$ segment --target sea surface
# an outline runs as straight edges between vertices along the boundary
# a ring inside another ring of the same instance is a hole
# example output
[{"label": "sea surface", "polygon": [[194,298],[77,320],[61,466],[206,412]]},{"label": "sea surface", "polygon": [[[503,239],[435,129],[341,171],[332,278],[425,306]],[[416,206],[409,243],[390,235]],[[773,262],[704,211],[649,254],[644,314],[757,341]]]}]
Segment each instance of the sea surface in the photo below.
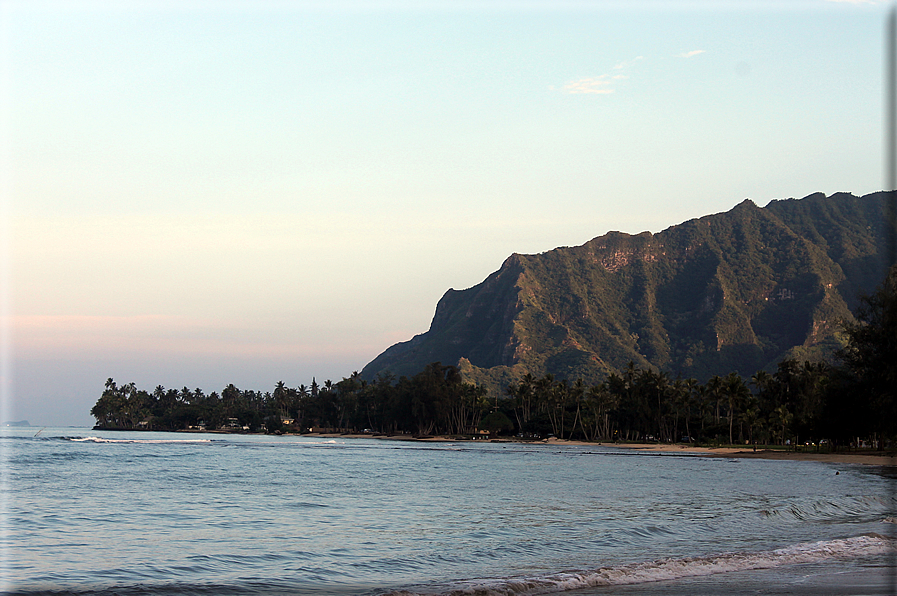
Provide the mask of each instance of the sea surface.
[{"label": "sea surface", "polygon": [[313,594],[326,595],[439,594],[516,595],[566,592],[572,595],[637,594],[884,594],[892,590],[895,499],[888,467],[654,454],[609,447],[477,442],[434,443],[387,440],[240,435],[94,431],[89,428],[4,428],[0,435],[3,460],[2,590],[6,593],[145,594]]}]

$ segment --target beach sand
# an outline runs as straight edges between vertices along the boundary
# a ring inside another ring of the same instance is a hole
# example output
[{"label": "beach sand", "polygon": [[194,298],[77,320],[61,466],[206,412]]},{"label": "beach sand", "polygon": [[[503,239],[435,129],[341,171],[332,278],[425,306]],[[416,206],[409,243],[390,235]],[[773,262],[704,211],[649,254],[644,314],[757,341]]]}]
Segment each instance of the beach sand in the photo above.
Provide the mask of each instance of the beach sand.
[{"label": "beach sand", "polygon": [[809,446],[803,451],[788,451],[768,449],[761,449],[726,447],[701,447],[673,444],[606,444],[618,448],[639,450],[649,452],[692,454],[710,457],[745,458],[757,458],[777,460],[802,461],[814,461],[830,463],[839,463],[873,465],[897,465],[897,459],[886,452],[839,452],[833,453],[817,452]]},{"label": "beach sand", "polygon": [[894,567],[873,563],[859,566],[851,565],[847,568],[836,563],[787,566],[770,569],[733,572],[668,581],[663,581],[624,586],[599,587],[569,592],[570,596],[754,596],[850,596],[894,594]]},{"label": "beach sand", "polygon": [[[776,460],[802,461],[883,466],[897,466],[897,457],[885,452],[870,451],[829,453],[825,452],[816,452],[813,447],[805,447],[806,450],[798,451],[757,448],[756,452],[750,447],[703,447],[680,444],[650,443],[637,443],[587,442],[552,438],[538,440],[522,440],[514,438],[493,439],[492,442],[539,445],[562,445],[627,449],[660,455],[665,454],[691,455],[695,456],[737,458],[758,458]],[[300,435],[304,437],[368,439],[429,442],[450,442],[467,441],[445,436],[417,437],[410,435],[390,435],[316,433]],[[489,441],[485,440],[468,440],[473,443]]]}]

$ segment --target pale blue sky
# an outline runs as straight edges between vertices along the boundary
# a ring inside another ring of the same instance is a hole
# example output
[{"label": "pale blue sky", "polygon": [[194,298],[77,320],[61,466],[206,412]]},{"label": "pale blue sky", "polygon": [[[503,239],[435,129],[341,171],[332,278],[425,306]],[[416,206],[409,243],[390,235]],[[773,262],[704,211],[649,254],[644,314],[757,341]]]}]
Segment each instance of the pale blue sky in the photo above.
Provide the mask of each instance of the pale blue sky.
[{"label": "pale blue sky", "polygon": [[882,57],[885,3],[810,1],[793,2],[384,3],[142,3],[2,2],[7,247],[5,417],[40,424],[85,424],[107,376],[150,389],[156,385],[219,390],[228,383],[258,390],[349,376],[390,345],[427,330],[437,301],[447,289],[477,285],[513,252],[534,253],[583,242],[612,230],[655,232],[693,217],[728,210],[746,197],[763,206],[774,198],[801,197],[816,191],[866,193],[882,188]]}]

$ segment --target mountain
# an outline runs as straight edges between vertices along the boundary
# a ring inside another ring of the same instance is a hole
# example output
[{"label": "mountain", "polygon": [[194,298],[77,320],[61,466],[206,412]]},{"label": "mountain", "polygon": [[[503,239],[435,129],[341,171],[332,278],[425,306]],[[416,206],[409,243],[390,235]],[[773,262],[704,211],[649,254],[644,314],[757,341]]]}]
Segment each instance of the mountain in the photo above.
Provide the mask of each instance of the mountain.
[{"label": "mountain", "polygon": [[433,361],[458,365],[465,379],[498,390],[527,372],[597,383],[609,372],[623,368],[630,362],[701,380],[735,371],[745,376],[774,366],[785,357],[814,360],[827,357],[840,345],[837,334],[840,320],[848,319],[860,293],[873,291],[883,273],[883,192],[860,197],[842,192],[828,197],[818,192],[802,199],[774,200],[762,209],[748,199],[727,212],[694,219],[655,234],[610,232],[577,247],[563,247],[535,255],[513,254],[483,282],[464,291],[449,289],[438,303],[429,331],[387,349],[364,368],[360,376],[371,380],[381,374],[412,376]]}]

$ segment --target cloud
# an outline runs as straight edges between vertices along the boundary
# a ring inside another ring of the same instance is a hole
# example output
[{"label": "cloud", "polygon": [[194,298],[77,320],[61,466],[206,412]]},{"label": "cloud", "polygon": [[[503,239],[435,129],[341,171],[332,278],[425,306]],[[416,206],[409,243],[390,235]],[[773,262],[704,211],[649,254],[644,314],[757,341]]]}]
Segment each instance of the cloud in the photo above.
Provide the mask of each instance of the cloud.
[{"label": "cloud", "polygon": [[614,89],[611,87],[612,81],[608,79],[608,75],[602,75],[598,77],[588,77],[569,82],[562,87],[563,92],[571,94],[609,94],[614,92]]},{"label": "cloud", "polygon": [[[606,74],[608,73],[597,76],[589,77],[584,77],[577,80],[566,83],[561,89],[562,92],[570,94],[610,94],[614,92],[613,82],[628,79],[629,75],[620,73],[614,74]],[[621,62],[614,66],[612,70],[620,70],[629,67],[636,62],[645,59],[641,55],[632,59]],[[549,88],[553,90],[554,86]]]},{"label": "cloud", "polygon": [[705,50],[694,50],[680,54],[675,55],[675,57],[688,58],[704,53],[705,53]]},{"label": "cloud", "polygon": [[636,57],[631,60],[624,61],[619,63],[613,67],[614,70],[618,70],[620,69],[627,68],[636,62],[644,59],[642,55]]},{"label": "cloud", "polygon": [[826,0],[832,2],[842,3],[857,4],[869,4],[873,5],[881,3],[877,0]]}]

